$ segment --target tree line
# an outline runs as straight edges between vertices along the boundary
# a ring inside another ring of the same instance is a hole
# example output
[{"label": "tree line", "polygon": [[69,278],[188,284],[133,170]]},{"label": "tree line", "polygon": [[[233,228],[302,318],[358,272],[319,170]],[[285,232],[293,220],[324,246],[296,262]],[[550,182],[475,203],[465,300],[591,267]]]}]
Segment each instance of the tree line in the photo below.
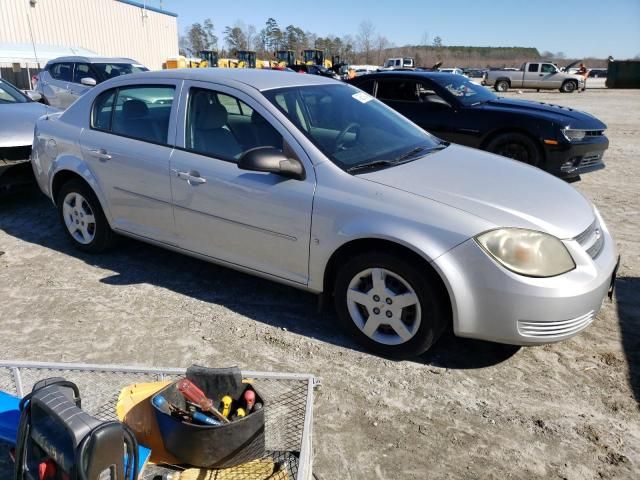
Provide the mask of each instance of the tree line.
[{"label": "tree line", "polygon": [[[360,23],[354,35],[347,34],[342,36],[330,35],[322,36],[292,24],[281,27],[274,18],[268,18],[260,31],[256,26],[239,21],[223,29],[221,39],[216,34],[213,21],[208,17],[203,22],[191,24],[179,38],[179,50],[181,55],[198,57],[201,50],[216,50],[221,58],[228,56],[234,57],[238,50],[255,50],[259,59],[271,59],[277,50],[293,50],[298,57],[303,49],[322,49],[329,58],[333,55],[339,55],[342,61],[353,64],[369,64],[382,65],[386,58],[410,56],[415,59],[416,65],[428,67],[440,62],[445,66],[489,68],[488,67],[520,66],[523,62],[542,59],[558,61],[559,64],[569,63],[572,59],[567,59],[563,52],[554,53],[546,51],[541,54],[536,48],[513,47],[487,47],[447,46],[439,35],[431,36],[425,31],[419,45],[396,46],[377,30],[371,21],[364,21]],[[589,65],[593,67],[607,64],[605,60],[589,59]]]}]

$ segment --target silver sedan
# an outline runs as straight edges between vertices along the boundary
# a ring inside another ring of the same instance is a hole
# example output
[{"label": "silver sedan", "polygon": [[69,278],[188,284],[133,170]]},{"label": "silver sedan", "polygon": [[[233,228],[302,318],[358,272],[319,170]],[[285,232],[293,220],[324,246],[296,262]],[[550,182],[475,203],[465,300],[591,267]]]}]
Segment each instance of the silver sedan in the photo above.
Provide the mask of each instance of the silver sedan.
[{"label": "silver sedan", "polygon": [[537,344],[568,339],[592,323],[614,279],[617,254],[613,239],[594,205],[569,185],[537,169],[499,156],[441,142],[364,92],[324,77],[272,71],[211,69],[166,71],[128,75],[99,84],[63,113],[41,119],[36,126],[32,163],[41,189],[54,201],[69,239],[81,250],[99,253],[110,246],[118,233],[333,298],[340,323],[371,350],[390,357],[411,357],[427,350],[450,323],[457,335],[515,344]]}]

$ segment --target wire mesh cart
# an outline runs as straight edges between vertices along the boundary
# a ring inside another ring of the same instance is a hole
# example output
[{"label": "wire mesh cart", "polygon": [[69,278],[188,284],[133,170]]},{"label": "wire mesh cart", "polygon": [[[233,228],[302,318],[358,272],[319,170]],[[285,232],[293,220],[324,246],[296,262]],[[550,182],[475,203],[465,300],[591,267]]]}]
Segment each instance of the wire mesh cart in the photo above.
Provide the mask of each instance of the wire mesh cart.
[{"label": "wire mesh cart", "polygon": [[[241,371],[243,378],[251,380],[265,399],[265,442],[267,457],[285,466],[290,480],[312,480],[312,441],[314,388],[320,384],[319,379],[310,374]],[[83,410],[102,421],[116,420],[116,405],[121,389],[131,384],[171,380],[184,376],[186,370],[182,368],[152,368],[132,366],[28,362],[24,361],[0,361],[0,390],[21,397],[30,392],[34,383],[42,379],[56,376],[65,378],[77,384],[81,392]],[[141,478],[150,480],[168,471],[166,466],[148,465]],[[238,480],[251,479],[240,474]]]}]

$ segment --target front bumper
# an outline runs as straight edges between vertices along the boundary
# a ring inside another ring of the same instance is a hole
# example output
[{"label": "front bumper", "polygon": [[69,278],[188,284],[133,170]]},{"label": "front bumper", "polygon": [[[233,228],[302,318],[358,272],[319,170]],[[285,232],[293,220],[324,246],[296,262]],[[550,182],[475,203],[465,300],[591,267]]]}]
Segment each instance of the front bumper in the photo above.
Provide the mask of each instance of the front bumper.
[{"label": "front bumper", "polygon": [[487,255],[477,244],[474,239],[470,239],[437,259],[434,264],[445,280],[451,297],[455,332],[459,336],[511,344],[524,345],[542,344],[564,340],[577,334],[589,325],[594,319],[608,293],[617,259],[615,244],[604,223],[600,220],[601,232],[604,237],[604,243],[598,255],[593,259],[576,240],[564,241],[576,264],[576,270],[551,278],[534,278],[521,276],[505,269]]},{"label": "front bumper", "polygon": [[609,146],[609,142],[606,136],[602,135],[584,142],[576,143],[572,143],[564,142],[557,145],[545,145],[545,170],[552,174],[562,178],[573,178],[577,177],[581,174],[587,173],[605,168],[603,160],[604,153]]}]

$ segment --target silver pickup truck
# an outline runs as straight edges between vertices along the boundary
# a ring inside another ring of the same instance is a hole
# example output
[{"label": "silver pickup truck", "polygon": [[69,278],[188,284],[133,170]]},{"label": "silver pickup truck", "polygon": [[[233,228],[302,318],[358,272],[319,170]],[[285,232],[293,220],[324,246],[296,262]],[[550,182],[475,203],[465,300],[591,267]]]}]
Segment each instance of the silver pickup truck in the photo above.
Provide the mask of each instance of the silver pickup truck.
[{"label": "silver pickup truck", "polygon": [[584,78],[580,75],[566,73],[562,72],[552,63],[535,62],[528,62],[523,64],[519,70],[494,70],[486,72],[483,77],[482,84],[486,86],[493,86],[496,91],[501,92],[505,92],[510,88],[553,89],[558,89],[564,93],[570,93],[582,88],[584,84]]}]

